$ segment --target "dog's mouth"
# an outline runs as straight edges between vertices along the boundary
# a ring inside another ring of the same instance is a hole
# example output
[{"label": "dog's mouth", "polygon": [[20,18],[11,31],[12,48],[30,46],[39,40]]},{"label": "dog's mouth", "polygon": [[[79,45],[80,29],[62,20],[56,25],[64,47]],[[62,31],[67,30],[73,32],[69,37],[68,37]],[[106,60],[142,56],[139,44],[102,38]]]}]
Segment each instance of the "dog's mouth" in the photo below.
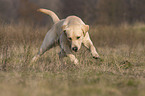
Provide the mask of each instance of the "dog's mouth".
[{"label": "dog's mouth", "polygon": [[73,52],[77,52],[79,51],[74,51],[73,49]]}]

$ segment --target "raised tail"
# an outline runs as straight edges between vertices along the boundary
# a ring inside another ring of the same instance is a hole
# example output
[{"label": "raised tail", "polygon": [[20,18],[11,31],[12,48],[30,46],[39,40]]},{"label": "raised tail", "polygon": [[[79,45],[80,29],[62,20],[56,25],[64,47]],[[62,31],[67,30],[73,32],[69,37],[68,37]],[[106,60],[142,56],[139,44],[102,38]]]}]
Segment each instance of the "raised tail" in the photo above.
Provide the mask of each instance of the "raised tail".
[{"label": "raised tail", "polygon": [[57,22],[61,20],[58,18],[58,17],[53,11],[41,8],[36,11],[38,11],[46,14],[51,16],[52,19],[54,23],[58,23]]}]

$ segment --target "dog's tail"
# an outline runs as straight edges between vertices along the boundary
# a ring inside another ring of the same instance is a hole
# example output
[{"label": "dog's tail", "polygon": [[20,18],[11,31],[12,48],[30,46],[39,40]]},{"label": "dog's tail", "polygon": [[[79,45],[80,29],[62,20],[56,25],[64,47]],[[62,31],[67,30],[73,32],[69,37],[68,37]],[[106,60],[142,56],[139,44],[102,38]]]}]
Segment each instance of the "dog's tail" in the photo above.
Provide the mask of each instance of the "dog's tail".
[{"label": "dog's tail", "polygon": [[36,11],[38,11],[46,14],[51,16],[52,19],[54,23],[57,23],[59,20],[60,22],[60,20],[56,14],[50,10],[45,9],[41,8]]}]

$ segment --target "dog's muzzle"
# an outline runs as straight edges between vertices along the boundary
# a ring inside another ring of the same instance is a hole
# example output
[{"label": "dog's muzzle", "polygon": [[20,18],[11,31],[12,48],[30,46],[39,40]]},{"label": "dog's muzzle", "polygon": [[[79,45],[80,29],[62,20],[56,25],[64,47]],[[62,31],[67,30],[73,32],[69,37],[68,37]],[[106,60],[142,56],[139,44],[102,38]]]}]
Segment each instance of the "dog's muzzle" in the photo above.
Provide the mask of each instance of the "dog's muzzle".
[{"label": "dog's muzzle", "polygon": [[76,52],[78,51],[78,48],[77,47],[73,47],[72,50]]}]

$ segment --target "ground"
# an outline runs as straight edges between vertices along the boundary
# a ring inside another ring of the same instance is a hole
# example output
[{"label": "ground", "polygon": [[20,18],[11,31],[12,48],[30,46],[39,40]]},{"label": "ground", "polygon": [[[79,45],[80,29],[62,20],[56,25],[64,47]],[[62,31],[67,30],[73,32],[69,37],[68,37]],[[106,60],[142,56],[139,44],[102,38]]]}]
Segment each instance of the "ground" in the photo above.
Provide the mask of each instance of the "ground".
[{"label": "ground", "polygon": [[145,28],[144,24],[128,25],[124,24],[119,26],[103,26],[91,27],[90,32],[91,38],[101,57],[101,60],[97,60],[93,58],[90,53],[86,48],[82,47],[80,51],[74,55],[79,59],[80,64],[77,66],[70,62],[69,58],[65,58],[66,65],[62,67],[58,57],[59,47],[56,47],[50,50],[40,57],[40,59],[34,63],[30,62],[32,58],[37,52],[40,46],[47,31],[47,27],[39,27],[32,25],[30,26],[26,24],[4,24],[0,28],[0,64],[0,95],[3,96],[144,96],[145,94],[145,59]]}]

